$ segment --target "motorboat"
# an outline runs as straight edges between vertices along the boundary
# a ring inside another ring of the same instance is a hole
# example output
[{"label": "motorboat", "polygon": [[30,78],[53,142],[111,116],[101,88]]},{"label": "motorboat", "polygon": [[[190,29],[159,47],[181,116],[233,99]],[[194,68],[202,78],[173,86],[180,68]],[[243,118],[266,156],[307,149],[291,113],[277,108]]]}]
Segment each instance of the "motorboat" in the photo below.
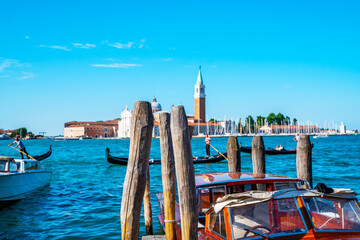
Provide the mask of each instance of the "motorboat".
[{"label": "motorboat", "polygon": [[[195,175],[198,199],[199,220],[198,227],[198,239],[310,239],[360,239],[360,204],[356,197],[356,193],[349,189],[334,189],[330,192],[324,192],[309,188],[309,184],[304,180],[275,175],[263,174],[235,173],[211,173]],[[176,221],[175,228],[178,239],[181,239],[181,224],[180,207],[176,202],[175,210]],[[159,193],[158,198],[160,211],[159,220],[164,229],[165,224],[164,215],[164,205],[163,194]]]},{"label": "motorboat", "polygon": [[10,140],[11,138],[5,134],[1,134],[0,136],[0,140]]},{"label": "motorboat", "polygon": [[328,134],[326,133],[320,133],[316,135],[312,138],[316,138],[314,139],[319,138],[327,138],[328,136]]},{"label": "motorboat", "polygon": [[49,185],[52,172],[49,170],[37,160],[27,159],[15,159],[11,157],[0,157],[0,201],[12,201],[21,199],[26,197],[37,190],[48,185]]}]

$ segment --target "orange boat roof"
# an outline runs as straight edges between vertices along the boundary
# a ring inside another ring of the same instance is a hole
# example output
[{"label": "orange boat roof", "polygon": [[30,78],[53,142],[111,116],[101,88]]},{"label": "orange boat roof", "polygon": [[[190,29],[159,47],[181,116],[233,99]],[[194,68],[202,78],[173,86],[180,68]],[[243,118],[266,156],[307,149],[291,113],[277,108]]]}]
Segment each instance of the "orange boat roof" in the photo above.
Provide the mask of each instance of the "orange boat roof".
[{"label": "orange boat roof", "polygon": [[240,181],[263,180],[288,180],[295,181],[300,179],[285,176],[270,174],[255,174],[251,173],[235,172],[230,173],[228,172],[215,172],[213,173],[208,173],[196,174],[195,176],[195,180],[196,186],[207,185],[219,184],[224,183]]}]

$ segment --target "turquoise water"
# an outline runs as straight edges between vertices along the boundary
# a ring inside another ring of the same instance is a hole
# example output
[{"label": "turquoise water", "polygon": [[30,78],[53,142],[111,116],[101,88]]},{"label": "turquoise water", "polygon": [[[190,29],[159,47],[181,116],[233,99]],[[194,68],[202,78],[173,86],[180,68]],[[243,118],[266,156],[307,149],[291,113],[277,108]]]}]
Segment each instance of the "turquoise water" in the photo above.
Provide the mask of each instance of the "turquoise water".
[{"label": "turquoise water", "polygon": [[[105,148],[109,147],[114,156],[128,156],[129,140],[103,140],[62,141],[44,140],[24,140],[28,153],[35,155],[45,153],[48,149],[49,145],[53,145],[53,155],[42,163],[51,169],[53,173],[50,186],[41,190],[25,199],[0,209],[0,239],[120,239],[120,207],[123,183],[126,171],[126,166],[112,165],[105,160]],[[360,177],[359,173],[360,161],[360,136],[331,136],[327,138],[314,139],[315,145],[313,152],[313,169],[314,185],[321,181],[331,187],[345,187],[360,192]],[[295,154],[286,156],[266,156],[266,165],[267,173],[277,174],[296,177]],[[158,209],[155,193],[162,192],[161,175],[161,167],[153,164],[150,168],[154,232],[159,231],[159,224],[157,219]],[[264,137],[265,147],[272,147],[282,144],[288,149],[296,147],[296,143],[292,141],[292,137]],[[220,171],[227,171],[227,161],[218,163],[195,165],[196,173]],[[204,139],[192,139],[193,156],[205,155]],[[12,156],[17,157],[20,155],[6,145],[11,141],[0,141],[0,156]],[[212,138],[212,145],[222,152],[226,150],[227,138]],[[242,172],[252,172],[250,155],[242,153]],[[159,159],[160,154],[159,139],[153,139],[151,153],[151,157]],[[245,146],[251,146],[252,137],[239,137],[239,141]],[[144,222],[142,217],[140,233],[144,235]]]}]

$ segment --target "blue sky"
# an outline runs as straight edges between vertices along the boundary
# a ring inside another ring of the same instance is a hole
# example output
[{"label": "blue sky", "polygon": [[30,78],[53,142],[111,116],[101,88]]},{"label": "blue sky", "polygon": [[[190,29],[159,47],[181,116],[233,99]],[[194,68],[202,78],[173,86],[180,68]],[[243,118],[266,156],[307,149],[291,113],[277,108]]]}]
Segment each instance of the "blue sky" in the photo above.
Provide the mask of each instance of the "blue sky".
[{"label": "blue sky", "polygon": [[360,129],[360,57],[360,5],[358,1],[224,1],[184,1],[180,2],[156,1],[7,1],[2,3],[0,10],[0,87],[2,94],[0,128],[12,129],[24,126],[35,133],[45,131],[49,135],[63,134],[63,123],[71,120],[86,121],[116,119],[127,104],[131,108],[136,100],[151,101],[154,95],[166,111],[171,109],[171,105],[183,104],[188,113],[194,113],[193,93],[199,65],[201,65],[207,96],[206,104],[208,117],[240,119],[250,115],[267,115],[271,112],[279,112],[302,121],[328,121],[343,122],[351,129]]}]

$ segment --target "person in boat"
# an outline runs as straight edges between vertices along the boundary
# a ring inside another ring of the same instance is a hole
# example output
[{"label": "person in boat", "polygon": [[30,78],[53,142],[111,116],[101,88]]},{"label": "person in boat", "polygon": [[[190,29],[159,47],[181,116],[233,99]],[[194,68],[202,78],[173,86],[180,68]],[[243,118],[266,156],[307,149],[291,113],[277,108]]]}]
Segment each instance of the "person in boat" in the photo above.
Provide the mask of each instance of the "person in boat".
[{"label": "person in boat", "polygon": [[18,136],[17,136],[14,142],[8,145],[10,148],[11,146],[11,145],[15,144],[17,145],[13,148],[15,148],[19,147],[22,160],[23,158],[24,160],[23,153],[27,154],[26,155],[28,160],[29,158],[29,156],[26,150],[25,146],[21,140],[20,140]]},{"label": "person in boat", "polygon": [[211,139],[208,135],[207,133],[206,135],[205,141],[206,145],[206,155],[207,157],[210,156],[210,143]]},{"label": "person in boat", "polygon": [[284,150],[284,147],[280,144],[278,151],[279,150],[280,151]]},{"label": "person in boat", "polygon": [[274,150],[279,151],[279,146],[276,146],[276,148],[274,148]]},{"label": "person in boat", "polygon": [[299,137],[299,133],[297,133],[293,139],[294,141],[298,142]]}]

